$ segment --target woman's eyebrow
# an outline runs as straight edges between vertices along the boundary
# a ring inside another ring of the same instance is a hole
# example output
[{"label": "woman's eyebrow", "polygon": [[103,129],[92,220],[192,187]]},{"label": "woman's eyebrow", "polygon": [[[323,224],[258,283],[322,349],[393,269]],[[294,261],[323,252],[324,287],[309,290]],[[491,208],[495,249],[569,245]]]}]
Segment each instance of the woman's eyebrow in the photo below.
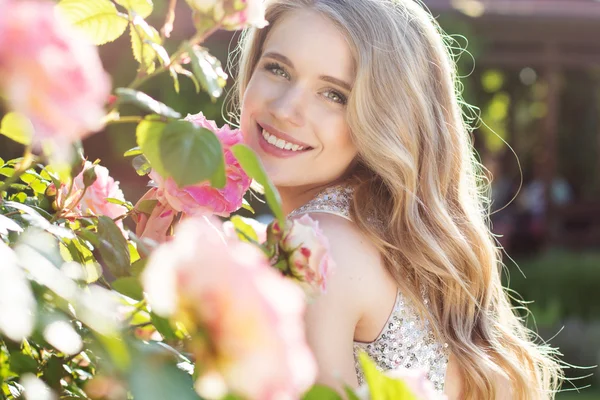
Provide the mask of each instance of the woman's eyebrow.
[{"label": "woman's eyebrow", "polygon": [[[318,80],[320,80],[334,84],[350,92],[352,88],[350,84],[343,80],[329,76],[325,75],[321,75]],[[282,54],[275,52],[271,51],[263,54],[263,57],[267,58],[271,58],[279,61],[284,64],[288,65],[289,67],[294,68],[292,61],[287,57]]]}]

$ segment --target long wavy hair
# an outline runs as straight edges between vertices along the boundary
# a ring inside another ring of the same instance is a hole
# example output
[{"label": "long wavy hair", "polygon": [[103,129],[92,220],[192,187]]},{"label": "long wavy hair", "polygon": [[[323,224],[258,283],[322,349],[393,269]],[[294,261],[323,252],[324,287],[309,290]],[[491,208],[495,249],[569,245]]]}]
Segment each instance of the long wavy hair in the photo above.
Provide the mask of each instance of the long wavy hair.
[{"label": "long wavy hair", "polygon": [[[501,385],[512,384],[512,395],[517,399],[552,399],[562,380],[562,372],[555,351],[524,326],[501,282],[501,252],[489,227],[488,183],[483,167],[475,157],[470,128],[463,113],[456,68],[449,40],[430,13],[419,2],[407,0],[267,0],[266,18],[270,25],[263,29],[249,29],[243,32],[234,59],[239,61],[233,106],[238,109],[249,81],[260,57],[268,32],[284,14],[294,10],[308,8],[328,17],[346,37],[353,53],[357,76],[347,104],[347,121],[358,149],[358,166],[354,171],[356,186],[351,213],[356,224],[378,247],[387,268],[395,278],[403,294],[411,299],[423,317],[431,321],[437,335],[449,344],[463,377],[462,399],[494,399]],[[422,287],[429,300],[429,308],[422,302]],[[373,220],[383,221],[383,225],[373,224]]]}]

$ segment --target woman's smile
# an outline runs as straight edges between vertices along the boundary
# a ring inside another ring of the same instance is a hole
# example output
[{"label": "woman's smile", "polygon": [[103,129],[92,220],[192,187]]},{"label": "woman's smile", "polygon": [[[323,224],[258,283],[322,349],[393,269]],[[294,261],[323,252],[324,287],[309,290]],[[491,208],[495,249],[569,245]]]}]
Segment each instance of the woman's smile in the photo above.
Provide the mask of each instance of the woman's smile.
[{"label": "woman's smile", "polygon": [[292,157],[304,153],[313,149],[310,145],[299,141],[284,133],[275,129],[271,126],[263,123],[257,123],[258,135],[259,144],[264,151],[269,154],[278,157]]}]

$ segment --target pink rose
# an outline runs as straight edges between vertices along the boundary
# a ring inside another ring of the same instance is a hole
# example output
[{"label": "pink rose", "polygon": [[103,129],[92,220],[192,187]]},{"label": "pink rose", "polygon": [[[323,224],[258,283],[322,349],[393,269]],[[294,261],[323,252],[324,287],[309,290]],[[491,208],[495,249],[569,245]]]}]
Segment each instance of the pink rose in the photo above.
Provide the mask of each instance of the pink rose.
[{"label": "pink rose", "polygon": [[[432,382],[428,379],[425,371],[421,369],[413,369],[399,368],[385,373],[388,377],[402,381],[411,391],[414,396],[415,400],[447,400],[447,396],[442,393],[436,392]],[[370,398],[369,389],[367,384],[363,384],[357,391],[356,393],[359,399],[364,400],[369,400]]]},{"label": "pink rose", "polygon": [[293,277],[304,283],[305,289],[309,295],[313,295],[315,290],[323,292],[326,290],[326,280],[328,275],[334,267],[334,263],[330,256],[329,249],[329,242],[320,229],[317,222],[305,214],[301,217],[288,222],[281,244],[282,250],[287,253],[290,270]]},{"label": "pink rose", "polygon": [[[180,188],[172,178],[165,179],[153,170],[149,175],[153,182],[150,184],[154,186],[152,196],[159,202],[163,209],[155,216],[164,215],[169,209],[176,213],[183,213],[187,216],[196,216],[216,214],[223,217],[227,217],[242,206],[243,198],[250,186],[251,180],[243,170],[231,151],[230,147],[243,141],[243,137],[239,129],[231,129],[227,124],[219,129],[214,121],[205,119],[204,114],[200,113],[195,115],[188,115],[185,119],[199,126],[213,131],[219,139],[223,147],[225,163],[226,183],[224,188],[218,189],[212,187],[208,181]],[[154,236],[166,239],[166,232]],[[161,222],[153,226],[165,226]]]},{"label": "pink rose", "polygon": [[[86,161],[83,170],[73,179],[73,185],[69,194],[69,185],[63,184],[57,189],[54,184],[50,184],[46,190],[46,196],[54,198],[53,207],[60,212],[61,218],[74,219],[86,216],[99,216],[103,215],[114,219],[129,212],[125,206],[108,202],[107,199],[112,198],[126,202],[123,193],[119,187],[119,182],[114,180],[110,175],[107,168],[99,165],[94,166],[91,162]],[[85,191],[84,174],[93,166],[96,179]],[[122,221],[118,220],[116,223],[119,227],[123,228]]]},{"label": "pink rose", "polygon": [[105,113],[103,107],[111,88],[110,78],[103,69],[96,47],[82,39],[82,35],[75,31],[55,13],[53,1],[5,0],[2,4],[2,11],[0,17],[0,86],[7,98],[9,108],[26,116],[31,120],[34,130],[33,143],[49,140],[57,150],[65,150],[69,144],[88,135],[90,131],[96,131],[102,128],[102,119]]},{"label": "pink rose", "polygon": [[151,188],[138,202],[135,206],[136,211],[140,209],[140,204],[144,201],[151,200],[155,200],[156,204],[149,216],[142,212],[137,212],[133,214],[136,225],[136,235],[141,238],[151,239],[159,244],[168,240],[168,233],[177,213],[167,204],[161,204],[158,200],[158,188]]},{"label": "pink rose", "polygon": [[[98,216],[103,215],[114,219],[127,213],[127,208],[123,205],[111,203],[106,200],[112,198],[125,202],[124,194],[119,187],[119,182],[114,180],[109,174],[108,168],[98,165],[93,166],[92,162],[86,161],[84,168],[80,174],[74,178],[74,188],[81,190],[85,188],[84,181],[84,172],[93,167],[97,179],[86,190],[79,204],[79,208],[82,215],[94,215]],[[119,219],[118,224],[123,225]]]},{"label": "pink rose", "polygon": [[[205,216],[186,219],[178,226],[173,240],[160,246],[152,253],[142,277],[142,281],[147,298],[154,312],[163,316],[173,316],[186,323],[186,328],[192,337],[188,343],[190,351],[202,360],[203,369],[196,384],[199,394],[209,397],[218,397],[228,390],[250,399],[295,399],[313,384],[316,374],[316,365],[305,339],[303,323],[304,302],[301,290],[272,269],[263,253],[252,245],[224,236],[217,220]],[[215,388],[223,389],[216,394]]]}]

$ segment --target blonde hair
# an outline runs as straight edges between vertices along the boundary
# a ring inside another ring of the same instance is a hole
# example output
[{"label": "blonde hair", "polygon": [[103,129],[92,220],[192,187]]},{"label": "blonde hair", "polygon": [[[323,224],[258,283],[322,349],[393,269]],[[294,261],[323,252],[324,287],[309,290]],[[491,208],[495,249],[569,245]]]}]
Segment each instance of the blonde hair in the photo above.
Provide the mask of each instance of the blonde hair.
[{"label": "blonde hair", "polygon": [[[271,25],[261,30],[249,29],[243,33],[237,84],[237,101],[241,100],[261,54],[269,30],[286,12],[306,7],[328,17],[346,36],[354,56],[357,76],[347,106],[347,120],[359,152],[359,165],[353,173],[357,184],[352,212],[356,224],[376,244],[402,292],[412,300],[422,315],[431,320],[438,336],[448,343],[463,375],[463,399],[493,399],[504,384],[512,383],[512,397],[518,399],[552,399],[560,384],[562,373],[552,348],[535,343],[536,336],[516,314],[501,283],[501,254],[488,225],[489,202],[486,198],[482,167],[476,160],[469,129],[462,115],[455,62],[437,22],[419,3],[409,0],[267,0],[266,18]],[[426,308],[422,300],[421,287],[425,287],[431,307]],[[384,223],[383,229],[372,223],[373,216]]]}]

